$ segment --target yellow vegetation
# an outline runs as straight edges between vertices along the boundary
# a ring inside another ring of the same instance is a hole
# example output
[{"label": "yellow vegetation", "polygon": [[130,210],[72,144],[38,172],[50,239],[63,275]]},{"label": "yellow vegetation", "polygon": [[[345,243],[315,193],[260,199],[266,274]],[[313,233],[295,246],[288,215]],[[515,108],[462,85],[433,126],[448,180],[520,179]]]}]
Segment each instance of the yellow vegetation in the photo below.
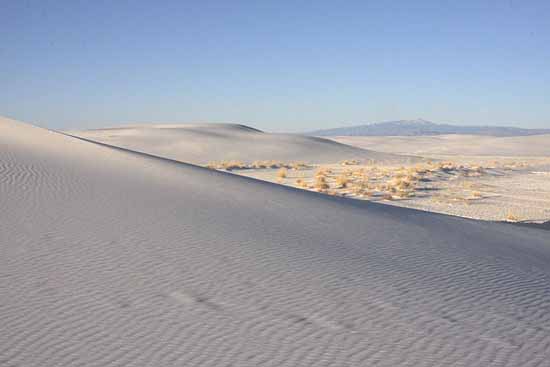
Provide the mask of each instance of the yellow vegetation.
[{"label": "yellow vegetation", "polygon": [[321,175],[322,176],[317,176],[315,180],[314,188],[320,191],[324,191],[329,189],[330,187],[328,183],[326,181],[325,177]]},{"label": "yellow vegetation", "polygon": [[520,220],[521,219],[517,216],[511,213],[507,213],[509,214],[506,217],[506,221],[511,222],[519,222]]},{"label": "yellow vegetation", "polygon": [[344,166],[351,165],[359,165],[360,163],[360,161],[356,160],[344,160],[339,163]]},{"label": "yellow vegetation", "polygon": [[299,187],[306,188],[308,187],[307,183],[302,179],[297,179],[296,181],[296,185]]},{"label": "yellow vegetation", "polygon": [[346,188],[349,182],[349,180],[347,176],[343,174],[339,176],[335,179],[337,187],[340,188]]}]

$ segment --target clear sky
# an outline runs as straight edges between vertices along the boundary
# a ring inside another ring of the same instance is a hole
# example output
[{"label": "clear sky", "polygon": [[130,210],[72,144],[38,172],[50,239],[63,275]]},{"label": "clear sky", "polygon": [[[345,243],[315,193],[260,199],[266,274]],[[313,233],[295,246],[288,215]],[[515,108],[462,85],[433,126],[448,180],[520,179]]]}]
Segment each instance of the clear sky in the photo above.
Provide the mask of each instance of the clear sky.
[{"label": "clear sky", "polygon": [[434,121],[465,124],[512,125],[527,127],[550,127],[550,1],[289,1],[62,1],[0,0],[0,115],[55,128],[87,128],[140,122],[237,122],[272,131],[298,131],[390,120],[422,118]]}]

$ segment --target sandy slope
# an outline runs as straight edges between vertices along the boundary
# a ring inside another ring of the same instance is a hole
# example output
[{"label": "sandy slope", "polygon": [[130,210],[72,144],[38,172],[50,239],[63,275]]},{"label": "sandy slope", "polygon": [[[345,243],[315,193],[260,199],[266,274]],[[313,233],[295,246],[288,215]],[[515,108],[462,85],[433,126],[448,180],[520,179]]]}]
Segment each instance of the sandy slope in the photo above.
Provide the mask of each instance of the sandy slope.
[{"label": "sandy slope", "polygon": [[302,161],[311,163],[324,162],[337,162],[348,159],[402,160],[402,157],[396,157],[389,154],[368,151],[336,143],[330,140],[312,137],[295,135],[266,133],[242,125],[226,124],[198,124],[196,125],[145,125],[82,131],[73,131],[68,133],[96,141],[186,162],[198,164],[205,164],[212,161],[235,160],[250,163],[255,160]]},{"label": "sandy slope", "polygon": [[543,135],[508,137],[501,137],[466,135],[440,135],[438,136],[409,136],[375,137],[360,136],[354,137],[344,136],[331,138],[332,140],[361,148],[390,153],[428,155],[457,155],[490,156],[550,156],[550,135]]},{"label": "sandy slope", "polygon": [[507,224],[481,222],[326,196],[86,142],[5,119],[0,124],[0,366],[468,366],[550,366],[550,232]]}]

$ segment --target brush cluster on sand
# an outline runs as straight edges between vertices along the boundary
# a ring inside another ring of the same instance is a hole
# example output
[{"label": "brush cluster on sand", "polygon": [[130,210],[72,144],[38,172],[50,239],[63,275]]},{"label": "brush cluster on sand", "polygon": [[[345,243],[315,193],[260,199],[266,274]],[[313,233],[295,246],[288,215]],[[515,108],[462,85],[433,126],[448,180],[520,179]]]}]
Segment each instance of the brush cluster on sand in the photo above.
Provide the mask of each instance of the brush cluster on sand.
[{"label": "brush cluster on sand", "polygon": [[[351,160],[345,163],[341,162],[329,164],[303,164],[297,169],[286,168],[291,164],[275,165],[279,169],[251,170],[246,167],[241,170],[234,170],[239,174],[330,195],[343,196],[363,200],[390,202],[394,205],[405,206],[474,218],[509,221],[543,220],[549,216],[542,210],[527,208],[520,202],[512,203],[504,199],[503,193],[499,193],[494,184],[506,177],[512,177],[519,172],[529,171],[540,164],[547,165],[549,160],[526,161],[481,159],[456,161],[427,159],[420,163],[405,165],[394,165],[377,162]],[[537,171],[532,176],[541,180],[545,177]],[[516,213],[510,217],[509,212]]]},{"label": "brush cluster on sand", "polygon": [[352,159],[354,160],[344,160],[339,163],[343,166],[352,165],[358,165],[362,163],[358,160]]},{"label": "brush cluster on sand", "polygon": [[[472,177],[482,175],[485,168],[480,166],[457,165],[451,162],[430,162],[410,167],[398,167],[371,165],[363,165],[356,168],[343,168],[336,166],[318,166],[312,177],[300,177],[296,179],[295,186],[325,193],[362,198],[378,198],[384,200],[396,200],[410,198],[416,195],[417,188],[420,182],[428,182],[436,176],[450,176],[461,175],[465,177]],[[340,164],[345,167],[350,164]],[[282,178],[279,172],[278,177]]]},{"label": "brush cluster on sand", "polygon": [[[274,160],[262,161],[256,161],[250,164],[228,160],[229,161],[211,162],[206,166],[212,169],[234,170],[267,169],[278,169],[275,174],[275,182],[289,184],[297,187],[334,195],[371,199],[390,200],[402,200],[416,196],[420,183],[428,181],[454,178],[458,176],[465,177],[478,177],[484,174],[490,166],[459,164],[450,161],[436,162],[430,161],[412,166],[386,166],[373,163],[363,164],[358,160],[346,160],[337,165],[311,165],[301,162],[292,162],[288,163]],[[290,176],[289,170],[298,171],[309,171],[311,175]],[[483,196],[473,190],[470,200],[478,199]],[[295,178],[294,184],[285,181],[286,178]]]},{"label": "brush cluster on sand", "polygon": [[306,169],[310,167],[304,162],[285,162],[273,160],[257,161],[250,163],[245,163],[241,161],[233,160],[228,160],[226,161],[219,161],[209,162],[205,167],[212,169],[221,169],[229,171],[235,170],[256,169],[276,169],[281,168],[297,170]]}]

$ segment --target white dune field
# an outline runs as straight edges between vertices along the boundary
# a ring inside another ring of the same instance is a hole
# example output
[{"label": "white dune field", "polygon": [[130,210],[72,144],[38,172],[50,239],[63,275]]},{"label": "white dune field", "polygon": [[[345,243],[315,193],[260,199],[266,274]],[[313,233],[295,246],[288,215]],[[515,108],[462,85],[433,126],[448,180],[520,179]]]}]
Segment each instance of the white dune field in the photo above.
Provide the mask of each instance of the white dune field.
[{"label": "white dune field", "polygon": [[550,135],[540,135],[504,137],[472,135],[453,134],[449,135],[417,136],[339,136],[327,138],[334,141],[365,149],[371,149],[382,152],[401,154],[416,154],[426,156],[471,156],[494,157],[550,157]]},{"label": "white dune field", "polygon": [[317,194],[77,139],[11,120],[0,119],[0,366],[550,366],[550,231],[502,223],[483,222]]},{"label": "white dune field", "polygon": [[[489,173],[466,181],[461,178],[455,180],[434,183],[434,195],[419,196],[410,200],[391,203],[420,209],[479,219],[503,220],[509,217],[519,221],[534,222],[543,222],[550,221],[550,148],[550,135],[540,135],[505,137],[466,135],[451,135],[419,136],[389,136],[385,137],[365,136],[352,136],[332,137],[333,140],[354,146],[394,154],[409,154],[467,165],[486,167]],[[473,191],[477,196],[474,201],[468,201]]]},{"label": "white dune field", "polygon": [[[87,139],[171,159],[222,169],[228,169],[240,175],[310,190],[318,191],[316,173],[323,170],[333,171],[328,176],[329,188],[324,192],[333,195],[343,195],[361,200],[378,201],[388,204],[476,219],[542,223],[550,220],[550,185],[546,178],[550,171],[550,135],[511,137],[497,137],[466,135],[383,137],[340,137],[332,138],[344,144],[336,144],[332,140],[297,135],[264,133],[253,128],[232,124],[135,125],[67,133]],[[393,175],[401,173],[403,167],[413,170],[425,166],[431,160],[449,162],[458,168],[462,165],[483,171],[476,177],[465,177],[463,172],[431,176],[424,182],[416,183],[411,191],[412,196],[400,196],[387,189],[392,185]],[[369,193],[365,195],[360,182],[351,181],[349,187],[339,187],[336,180],[352,171],[360,175],[362,169],[369,178]],[[265,163],[272,160],[279,164],[265,169]],[[283,170],[284,177],[279,176],[281,164],[293,169]],[[296,167],[294,162],[305,162],[308,166]],[[343,161],[356,162],[351,165],[341,165]],[[388,177],[380,179],[375,177],[389,173]],[[383,199],[392,196],[392,201]],[[536,153],[540,156],[528,156]]]},{"label": "white dune field", "polygon": [[236,124],[182,124],[176,125],[152,124],[150,125],[134,125],[111,128],[66,132],[69,134],[104,143],[189,163],[204,165],[210,162],[235,160],[245,162],[274,160],[287,162],[298,161],[309,163],[336,163],[343,160],[357,159],[387,162],[402,162],[415,160],[415,158],[400,156],[361,149],[321,138],[288,134],[265,133],[253,128]]}]

